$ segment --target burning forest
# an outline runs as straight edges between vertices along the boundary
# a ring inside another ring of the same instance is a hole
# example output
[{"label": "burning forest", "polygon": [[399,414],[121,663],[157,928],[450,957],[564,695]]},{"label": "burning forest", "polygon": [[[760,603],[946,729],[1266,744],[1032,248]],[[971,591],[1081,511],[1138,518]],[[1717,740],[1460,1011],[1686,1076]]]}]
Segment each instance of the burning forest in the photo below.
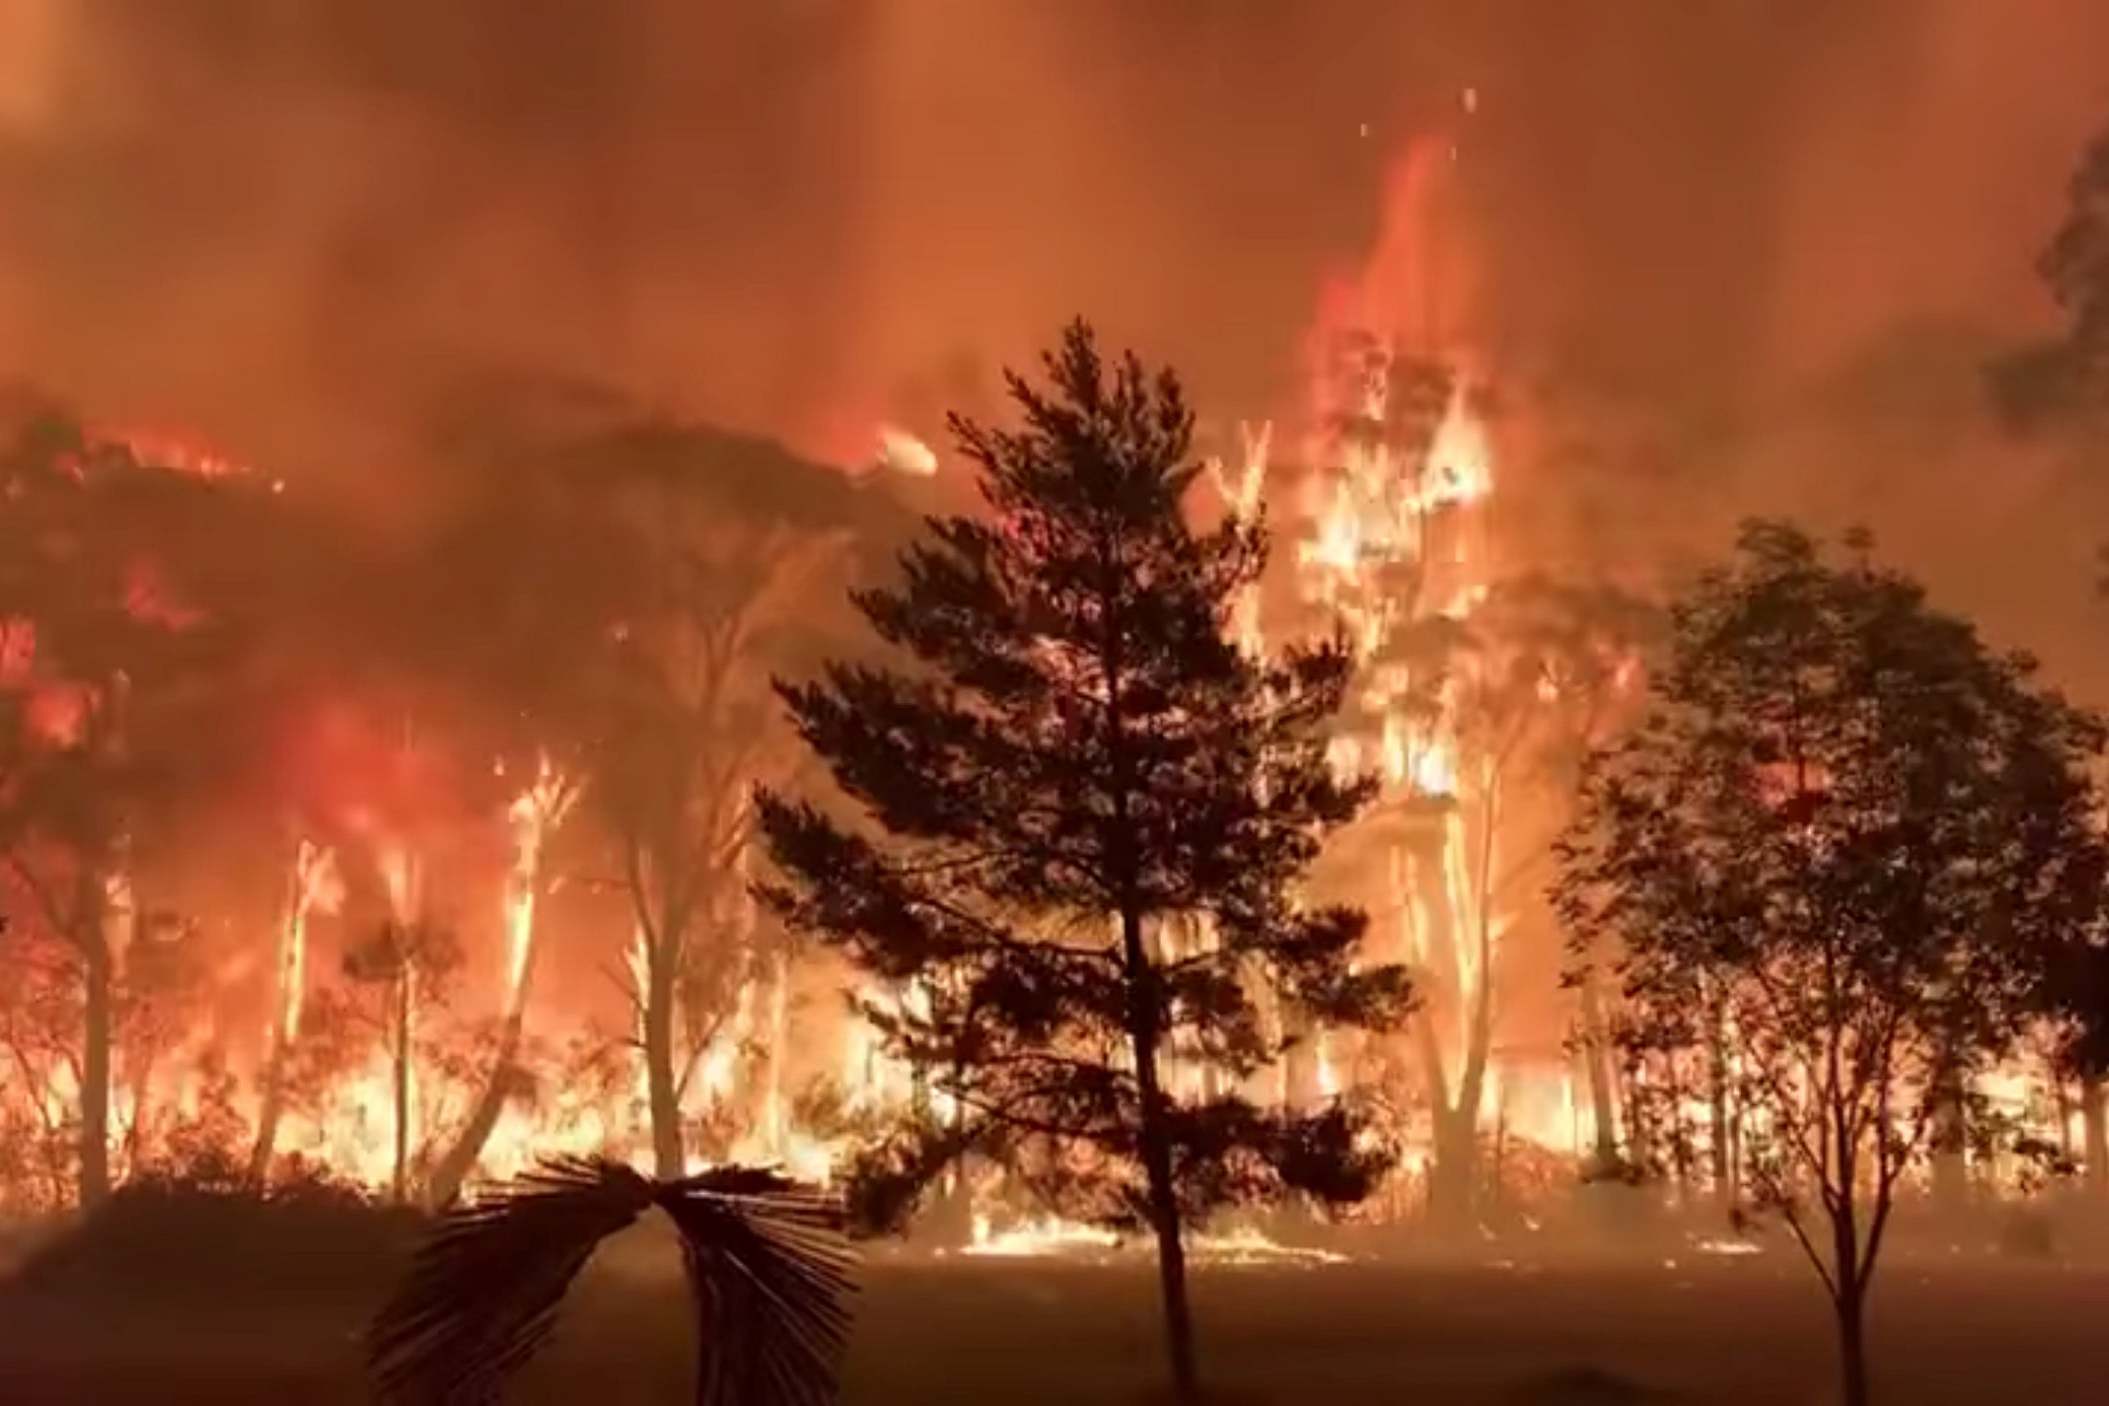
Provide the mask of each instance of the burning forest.
[{"label": "burning forest", "polygon": [[[1580,1400],[1985,1399],[1986,1363],[1921,1339],[2002,1312],[2001,1366],[2043,1401],[2094,1400],[2105,1381],[2044,1325],[2101,1296],[2109,1225],[2109,821],[2097,590],[2109,135],[2081,11],[1996,32],[1968,5],[1877,19],[1531,13],[1133,17],[996,6],[943,33],[910,5],[704,19],[642,0],[601,24],[525,19],[485,56],[482,0],[444,23],[391,3],[333,21],[0,0],[0,1168],[0,1222],[32,1400],[141,1399],[173,1308],[141,1287],[132,1357],[27,1342],[97,1295],[226,1247],[255,1288],[327,1242],[312,1382],[355,1391],[345,1315],[367,1322],[367,1383],[389,1400],[562,1399],[613,1369],[568,1338],[539,1352],[568,1287],[636,1370],[620,1399],[761,1403],[939,1398],[899,1304],[977,1321],[983,1294],[1051,1305],[1107,1340],[1048,1399],[1123,1399],[1161,1375],[1184,1404],[1256,1381],[1283,1399]],[[1467,1367],[1270,1367],[1251,1352],[1303,1293],[1393,1349],[1395,1300]],[[2026,171],[2028,218],[1976,219],[1872,130],[1871,101],[1966,173]],[[2019,93],[1981,142],[1954,75],[1968,53]],[[670,1326],[637,1306],[682,1301],[639,1218],[677,1235],[698,1316]],[[1732,1320],[1752,1347],[1746,1383],[1685,1349]],[[1540,1314],[1591,1323],[1607,1284],[1636,1318],[1530,1347]],[[1507,1304],[1500,1342],[1465,1320],[1465,1303]],[[1015,1392],[975,1359],[965,1400]],[[256,188],[208,198],[213,162]]]},{"label": "burning forest", "polygon": [[[254,1180],[319,1175],[432,1206],[554,1153],[608,1152],[672,1176],[695,1158],[773,1160],[825,1181],[866,1127],[909,1104],[917,1081],[841,998],[845,973],[756,909],[752,790],[799,774],[796,738],[773,717],[768,683],[853,642],[818,605],[868,581],[910,530],[934,451],[878,425],[865,464],[838,471],[700,428],[618,422],[503,450],[504,500],[467,503],[448,530],[399,554],[336,543],[285,484],[175,436],[71,428],[56,418],[24,418],[13,464],[30,552],[55,532],[116,538],[89,562],[51,563],[82,617],[60,623],[28,610],[14,622],[21,784],[66,784],[110,809],[99,833],[48,833],[24,789],[11,940],[53,985],[10,1013],[11,1203],[26,1213],[94,1199],[129,1176],[204,1154]],[[1282,418],[1245,421],[1207,480],[1222,510],[1287,525],[1271,571],[1241,589],[1232,629],[1251,652],[1342,631],[1356,664],[1352,694],[1328,747],[1338,773],[1378,777],[1378,804],[1331,858],[1326,882],[1376,915],[1369,950],[1423,972],[1424,1011],[1395,1048],[1292,1038],[1267,1078],[1285,1105],[1365,1095],[1398,1109],[1415,1177],[1467,1219],[1488,1135],[1567,1159],[1614,1140],[1606,1071],[1582,1078],[1558,1027],[1496,1035],[1496,977],[1512,927],[1544,907],[1501,852],[1505,825],[1525,866],[1549,849],[1539,754],[1587,744],[1637,688],[1648,612],[1607,585],[1593,595],[1502,570],[1489,524],[1499,457],[1470,355],[1397,300],[1386,265],[1421,256],[1446,158],[1421,142],[1394,169],[1390,228],[1367,273],[1326,288],[1309,334],[1309,401]],[[164,791],[127,793],[148,725],[195,753],[200,730],[235,734]],[[70,637],[109,659],[108,675],[83,677],[64,651]],[[913,985],[851,993],[898,1010],[921,1000]],[[126,636],[169,663],[161,680],[123,657]],[[227,538],[245,531],[278,539],[246,560]],[[1403,1182],[1386,1200],[1404,1218],[1422,1192]],[[211,834],[206,863],[177,836]],[[60,758],[83,773],[42,782]]]}]

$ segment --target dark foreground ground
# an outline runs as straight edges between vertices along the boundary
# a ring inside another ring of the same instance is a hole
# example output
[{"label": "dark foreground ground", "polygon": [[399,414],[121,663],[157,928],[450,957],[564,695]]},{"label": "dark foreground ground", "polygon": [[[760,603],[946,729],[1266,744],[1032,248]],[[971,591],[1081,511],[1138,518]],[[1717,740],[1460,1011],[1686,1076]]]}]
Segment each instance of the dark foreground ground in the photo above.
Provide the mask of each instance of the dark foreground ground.
[{"label": "dark foreground ground", "polygon": [[[1799,1264],[1767,1256],[1600,1264],[1506,1262],[1201,1268],[1196,1287],[1206,1374],[1231,1406],[1316,1402],[1511,1403],[1723,1402],[1794,1406],[1832,1401],[1830,1339],[1817,1287]],[[866,1266],[845,1390],[847,1403],[1138,1403],[1161,1399],[1154,1281],[1147,1265],[879,1259]],[[362,1401],[356,1334],[371,1295],[363,1288],[255,1292],[202,1261],[185,1272],[191,1291],[0,1285],[0,1403],[345,1403]],[[1895,1264],[1880,1289],[1874,1331],[1882,1400],[1904,1406],[2109,1402],[2109,1268],[1973,1260]],[[685,1401],[689,1331],[670,1247],[635,1233],[593,1265],[548,1355],[530,1369],[513,1399],[524,1403],[667,1404]]]}]

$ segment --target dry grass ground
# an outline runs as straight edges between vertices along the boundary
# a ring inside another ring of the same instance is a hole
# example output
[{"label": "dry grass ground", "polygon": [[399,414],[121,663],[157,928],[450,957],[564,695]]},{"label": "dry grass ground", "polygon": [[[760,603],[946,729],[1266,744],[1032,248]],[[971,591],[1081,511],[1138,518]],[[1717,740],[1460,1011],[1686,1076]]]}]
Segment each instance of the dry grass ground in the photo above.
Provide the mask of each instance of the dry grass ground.
[{"label": "dry grass ground", "polygon": [[[1196,1285],[1206,1370],[1220,1397],[1235,1406],[1317,1403],[1720,1403],[1810,1406],[1830,1400],[1830,1339],[1817,1288],[1800,1265],[1773,1255],[1685,1262],[1376,1264],[1202,1268]],[[321,1406],[362,1401],[356,1334],[373,1295],[373,1266],[318,1263],[299,1290],[246,1284],[236,1265],[209,1256],[153,1279],[10,1285],[0,1292],[0,1400],[9,1403],[264,1403]],[[879,1258],[867,1265],[845,1391],[848,1406],[1149,1402],[1160,1364],[1152,1278],[1146,1266]],[[1896,1264],[1879,1288],[1874,1330],[1883,1400],[1902,1406],[2084,1406],[2109,1400],[2109,1268],[1959,1259]],[[519,1385],[518,1402],[669,1406],[685,1399],[688,1324],[670,1248],[640,1229],[592,1267],[555,1345]]]}]

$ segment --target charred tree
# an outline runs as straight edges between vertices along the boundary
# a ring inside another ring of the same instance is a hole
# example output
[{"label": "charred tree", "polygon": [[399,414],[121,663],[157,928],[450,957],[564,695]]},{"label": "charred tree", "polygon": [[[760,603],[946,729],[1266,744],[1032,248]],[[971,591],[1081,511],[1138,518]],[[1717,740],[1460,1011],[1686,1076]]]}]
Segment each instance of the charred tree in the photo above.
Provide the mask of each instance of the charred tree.
[{"label": "charred tree", "polygon": [[[854,597],[879,638],[914,660],[910,671],[835,663],[820,682],[779,687],[799,732],[877,831],[851,827],[815,806],[764,793],[759,818],[785,882],[763,892],[789,925],[839,948],[881,984],[914,988],[919,999],[865,1009],[889,1052],[922,1075],[932,1111],[872,1153],[855,1183],[870,1218],[895,1222],[941,1171],[969,1153],[990,1159],[1062,1212],[1154,1236],[1171,1376],[1182,1401],[1196,1398],[1197,1371],[1185,1271],[1185,1230],[1221,1205],[1305,1193],[1333,1203],[1365,1196],[1386,1160],[1357,1147],[1355,1120],[1337,1103],[1304,1112],[1260,1107],[1233,1092],[1183,1097],[1164,1078],[1169,1061],[1217,1069],[1230,1090],[1278,1057],[1253,992],[1269,989],[1312,1021],[1382,1027],[1404,1014],[1404,970],[1352,964],[1366,918],[1351,908],[1304,909],[1294,891],[1325,835],[1354,816],[1371,789],[1327,764],[1327,734],[1354,667],[1339,644],[1256,658],[1233,638],[1235,607],[1265,562],[1261,525],[1235,516],[1204,532],[1186,519],[1191,415],[1172,375],[1148,376],[1132,355],[1109,367],[1080,323],[1047,359],[1048,388],[1008,378],[1024,427],[1012,433],[954,418],[958,446],[979,468],[988,515],[932,520],[929,539],[903,555],[904,585]],[[1186,920],[1205,919],[1214,940],[1188,946],[1179,937]]]}]

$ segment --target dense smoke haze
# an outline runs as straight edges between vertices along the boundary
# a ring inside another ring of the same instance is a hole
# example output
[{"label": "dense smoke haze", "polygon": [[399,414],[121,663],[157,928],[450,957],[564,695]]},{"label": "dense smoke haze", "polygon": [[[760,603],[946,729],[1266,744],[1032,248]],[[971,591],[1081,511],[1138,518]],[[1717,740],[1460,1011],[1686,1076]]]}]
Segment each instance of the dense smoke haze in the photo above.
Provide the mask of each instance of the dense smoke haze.
[{"label": "dense smoke haze", "polygon": [[821,458],[856,459],[882,417],[935,437],[942,408],[987,405],[994,374],[1076,311],[1187,371],[1205,413],[1229,421],[1290,403],[1316,288],[1371,244],[1391,163],[1414,136],[1449,133],[1463,154],[1451,243],[1471,251],[1474,328],[1511,400],[1537,417],[1534,501],[1612,556],[1655,545],[1704,503],[1707,549],[1736,511],[1797,510],[1826,522],[1861,517],[1959,591],[1993,562],[2031,562],[2000,597],[1965,601],[2062,659],[2085,624],[2089,491],[2041,449],[1996,445],[1973,396],[1977,360],[2048,311],[2030,272],[2079,146],[2109,110],[2108,16],[2088,3],[1315,5],[1207,7],[934,3],[521,7],[500,3],[287,6],[238,0],[5,0],[0,28],[0,369],[104,418],[184,427],[371,504],[415,502],[424,426],[459,385],[495,373],[592,381],[647,405],[779,437]]}]

